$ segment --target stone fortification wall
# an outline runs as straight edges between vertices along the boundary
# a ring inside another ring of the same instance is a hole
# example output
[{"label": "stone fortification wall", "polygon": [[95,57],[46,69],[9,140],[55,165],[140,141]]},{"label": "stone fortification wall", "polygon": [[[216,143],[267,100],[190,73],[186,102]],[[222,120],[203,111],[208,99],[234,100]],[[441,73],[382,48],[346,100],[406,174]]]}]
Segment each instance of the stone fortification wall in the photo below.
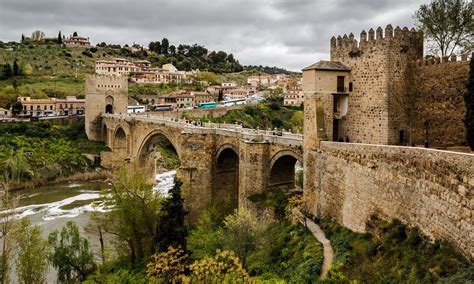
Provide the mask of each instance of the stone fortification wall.
[{"label": "stone fortification wall", "polygon": [[380,144],[399,144],[399,132],[403,126],[398,108],[392,104],[389,98],[405,90],[405,72],[408,62],[423,58],[423,39],[421,34],[414,29],[410,30],[406,27],[402,29],[388,25],[385,29],[385,34],[380,26],[375,32],[372,28],[368,33],[362,31],[359,44],[353,34],[331,38],[331,60],[343,62],[351,68],[351,74],[353,85],[353,91],[350,96],[348,114],[339,122],[341,136],[347,136],[354,142]]},{"label": "stone fortification wall", "polygon": [[469,257],[474,258],[474,155],[429,149],[410,147],[390,146],[329,142],[323,141],[319,149],[305,152],[305,191],[309,211],[319,216],[332,217],[341,224],[355,231],[365,231],[366,222],[372,214],[377,214],[383,218],[397,218],[412,226],[418,226],[422,232],[435,239],[445,239],[452,243]]},{"label": "stone fortification wall", "polygon": [[469,73],[469,63],[467,60],[467,56],[463,56],[459,62],[455,56],[448,61],[446,57],[442,63],[439,58],[415,62],[412,67],[414,76],[413,85],[416,98],[413,138],[413,143],[419,145],[423,144],[424,138],[424,122],[428,121],[428,140],[431,146],[458,146],[467,145],[466,138],[466,130],[463,122],[466,110],[464,99],[464,95],[467,91],[465,84],[466,84]]}]

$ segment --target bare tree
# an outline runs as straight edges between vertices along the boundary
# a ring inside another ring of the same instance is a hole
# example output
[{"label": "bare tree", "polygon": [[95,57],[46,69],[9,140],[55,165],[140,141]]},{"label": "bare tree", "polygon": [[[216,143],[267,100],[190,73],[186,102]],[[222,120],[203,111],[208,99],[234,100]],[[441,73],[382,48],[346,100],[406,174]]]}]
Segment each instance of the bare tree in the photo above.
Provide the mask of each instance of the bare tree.
[{"label": "bare tree", "polygon": [[415,13],[414,17],[418,24],[418,28],[423,31],[434,54],[438,54],[442,56],[451,56],[457,49],[461,49],[467,53],[472,52],[473,47],[472,43],[474,39],[473,35],[474,29],[473,11],[474,11],[472,0],[435,0],[427,4],[423,4]]},{"label": "bare tree", "polygon": [[37,30],[38,31],[34,31],[31,36],[31,40],[34,41],[38,42],[44,39],[45,35],[44,32]]}]

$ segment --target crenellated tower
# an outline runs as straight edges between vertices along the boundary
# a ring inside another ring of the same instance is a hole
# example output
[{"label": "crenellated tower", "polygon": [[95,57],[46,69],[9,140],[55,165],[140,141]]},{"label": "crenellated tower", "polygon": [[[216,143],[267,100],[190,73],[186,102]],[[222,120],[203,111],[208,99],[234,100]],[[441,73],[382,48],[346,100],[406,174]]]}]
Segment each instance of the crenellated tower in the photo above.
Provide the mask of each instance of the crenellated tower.
[{"label": "crenellated tower", "polygon": [[85,127],[86,133],[89,139],[99,141],[104,139],[103,128],[101,120],[101,115],[104,113],[126,113],[128,104],[128,82],[127,77],[108,76],[100,75],[89,75],[86,79],[86,84],[85,95],[86,99],[85,106],[86,111],[85,120]]},{"label": "crenellated tower", "polygon": [[413,29],[396,27],[395,30],[389,23],[384,30],[380,27],[361,32],[359,42],[355,39],[353,34],[335,37],[331,37],[330,46],[331,61],[339,61],[351,67],[351,74],[353,85],[353,92],[350,97],[350,109],[347,116],[340,121],[340,130],[343,136],[349,137],[352,142],[383,144],[399,144],[406,134],[406,122],[398,106],[397,99],[403,95],[406,89],[406,79],[409,63],[423,58],[423,34]]}]

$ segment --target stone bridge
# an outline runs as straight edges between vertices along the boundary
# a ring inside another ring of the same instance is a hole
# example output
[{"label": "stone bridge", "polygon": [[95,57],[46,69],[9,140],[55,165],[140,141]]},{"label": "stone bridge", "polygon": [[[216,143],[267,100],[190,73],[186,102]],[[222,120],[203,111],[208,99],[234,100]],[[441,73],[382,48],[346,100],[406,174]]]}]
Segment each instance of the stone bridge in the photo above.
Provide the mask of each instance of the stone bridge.
[{"label": "stone bridge", "polygon": [[217,205],[225,203],[232,208],[236,208],[240,206],[251,206],[247,197],[269,188],[280,187],[288,189],[295,187],[295,166],[298,161],[302,164],[303,149],[302,151],[303,140],[302,135],[285,132],[266,131],[244,128],[238,125],[209,123],[203,123],[198,126],[189,123],[185,120],[141,115],[117,114],[102,114],[102,139],[113,151],[103,155],[103,161],[105,165],[116,165],[123,161],[137,161],[143,165],[147,165],[151,172],[155,172],[153,168],[157,143],[164,140],[169,142],[177,152],[181,162],[177,175],[183,183],[183,194],[191,211],[190,217],[196,217],[194,213],[213,203]]}]

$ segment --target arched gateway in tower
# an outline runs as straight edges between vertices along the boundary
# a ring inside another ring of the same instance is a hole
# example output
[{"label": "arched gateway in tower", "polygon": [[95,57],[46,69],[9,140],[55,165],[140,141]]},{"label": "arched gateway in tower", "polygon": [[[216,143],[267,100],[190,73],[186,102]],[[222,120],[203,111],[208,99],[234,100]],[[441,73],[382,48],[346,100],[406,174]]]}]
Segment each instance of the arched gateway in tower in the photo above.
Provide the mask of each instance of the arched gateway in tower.
[{"label": "arched gateway in tower", "polygon": [[101,118],[101,115],[105,113],[127,113],[128,97],[128,82],[126,77],[107,76],[99,75],[91,75],[86,78],[86,88],[85,92],[86,96],[85,109],[86,107],[85,122],[85,128],[87,136],[91,140],[102,140],[104,136]]}]

